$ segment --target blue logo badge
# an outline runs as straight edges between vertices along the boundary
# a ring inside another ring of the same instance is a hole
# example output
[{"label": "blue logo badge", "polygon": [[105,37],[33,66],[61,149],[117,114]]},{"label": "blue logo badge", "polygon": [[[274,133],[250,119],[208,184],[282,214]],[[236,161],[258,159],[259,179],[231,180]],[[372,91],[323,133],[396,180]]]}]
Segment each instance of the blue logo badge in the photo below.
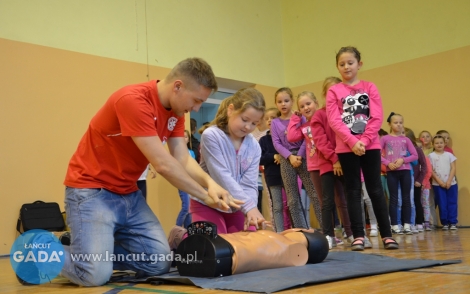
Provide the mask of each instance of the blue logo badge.
[{"label": "blue logo badge", "polygon": [[22,233],[15,241],[10,252],[10,261],[13,269],[18,276],[27,283],[34,284],[41,284],[49,282],[57,276],[62,269],[65,259],[65,252],[63,246],[57,237],[48,231],[35,229]]}]

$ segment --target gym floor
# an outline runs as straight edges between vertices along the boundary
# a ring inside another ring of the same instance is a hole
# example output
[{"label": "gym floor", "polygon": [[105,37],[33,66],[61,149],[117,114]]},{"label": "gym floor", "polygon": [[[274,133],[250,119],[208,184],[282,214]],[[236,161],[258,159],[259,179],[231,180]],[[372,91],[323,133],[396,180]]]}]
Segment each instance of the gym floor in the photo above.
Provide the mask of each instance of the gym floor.
[{"label": "gym floor", "polygon": [[[460,259],[463,263],[372,276],[314,285],[308,285],[276,293],[369,293],[443,293],[470,293],[470,228],[462,228],[457,231],[446,231],[438,230],[411,235],[401,235],[395,236],[400,245],[400,250],[388,251],[384,250],[379,237],[369,237],[374,247],[370,249],[366,249],[365,254],[379,254],[402,259],[433,259],[437,260],[452,259]],[[242,292],[201,289],[195,286],[191,286],[175,284],[166,284],[158,286],[147,284],[107,284],[103,286],[90,288],[77,286],[62,278],[55,278],[52,283],[35,286],[24,286],[19,284],[11,267],[9,258],[0,258],[0,293],[66,293],[70,294],[81,293],[147,293],[240,293]],[[351,250],[346,246],[338,246],[334,251]],[[263,283],[270,281],[259,281]]]}]

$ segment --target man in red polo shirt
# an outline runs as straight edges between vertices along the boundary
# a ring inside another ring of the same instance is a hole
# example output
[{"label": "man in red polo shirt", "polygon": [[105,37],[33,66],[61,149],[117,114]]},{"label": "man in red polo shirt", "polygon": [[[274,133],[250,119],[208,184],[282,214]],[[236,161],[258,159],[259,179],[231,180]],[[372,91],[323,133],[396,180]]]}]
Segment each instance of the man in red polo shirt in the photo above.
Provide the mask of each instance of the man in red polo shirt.
[{"label": "man in red polo shirt", "polygon": [[[114,269],[135,271],[138,277],[158,275],[168,272],[171,262],[167,260],[155,262],[155,257],[171,253],[168,242],[159,221],[147,204],[136,184],[137,180],[149,163],[174,186],[204,201],[208,206],[225,209],[231,207],[238,208],[241,203],[211,179],[189,155],[184,138],[184,114],[193,111],[197,111],[212,92],[217,90],[217,82],[209,64],[199,58],[189,58],[176,65],[164,80],[126,86],[113,93],[103,106],[92,119],[86,132],[70,161],[65,179],[67,223],[71,230],[71,246],[65,246],[66,258],[61,274],[77,284],[87,286],[103,285],[108,281]],[[88,260],[72,258],[73,254],[90,254],[102,256],[101,260]],[[114,254],[114,260],[103,259]],[[168,143],[170,154],[164,147]],[[127,256],[139,257],[138,261]],[[126,257],[122,261],[119,256]]]}]

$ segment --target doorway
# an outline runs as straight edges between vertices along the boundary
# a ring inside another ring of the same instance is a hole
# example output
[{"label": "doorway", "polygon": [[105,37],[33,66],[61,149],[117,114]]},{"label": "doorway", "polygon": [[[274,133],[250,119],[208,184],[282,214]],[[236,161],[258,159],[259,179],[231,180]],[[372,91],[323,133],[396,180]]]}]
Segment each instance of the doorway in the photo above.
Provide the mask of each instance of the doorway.
[{"label": "doorway", "polygon": [[205,103],[204,102],[198,112],[191,111],[190,115],[190,119],[191,118],[195,119],[197,123],[196,132],[194,135],[200,142],[200,134],[197,132],[202,125],[207,122],[211,122],[214,119],[220,104],[224,99],[232,95],[236,92],[235,90],[220,88],[218,91],[211,94]]}]

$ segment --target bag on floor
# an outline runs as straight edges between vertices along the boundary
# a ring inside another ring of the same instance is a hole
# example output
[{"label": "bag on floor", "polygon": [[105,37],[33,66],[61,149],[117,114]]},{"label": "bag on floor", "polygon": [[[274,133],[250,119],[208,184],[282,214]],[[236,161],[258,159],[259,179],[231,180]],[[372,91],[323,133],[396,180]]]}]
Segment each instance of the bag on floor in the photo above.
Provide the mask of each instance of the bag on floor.
[{"label": "bag on floor", "polygon": [[17,222],[17,232],[22,233],[34,229],[40,229],[50,231],[63,231],[65,226],[64,219],[58,204],[54,202],[48,203],[41,201],[36,201],[33,203],[23,204],[20,210],[20,215]]}]

